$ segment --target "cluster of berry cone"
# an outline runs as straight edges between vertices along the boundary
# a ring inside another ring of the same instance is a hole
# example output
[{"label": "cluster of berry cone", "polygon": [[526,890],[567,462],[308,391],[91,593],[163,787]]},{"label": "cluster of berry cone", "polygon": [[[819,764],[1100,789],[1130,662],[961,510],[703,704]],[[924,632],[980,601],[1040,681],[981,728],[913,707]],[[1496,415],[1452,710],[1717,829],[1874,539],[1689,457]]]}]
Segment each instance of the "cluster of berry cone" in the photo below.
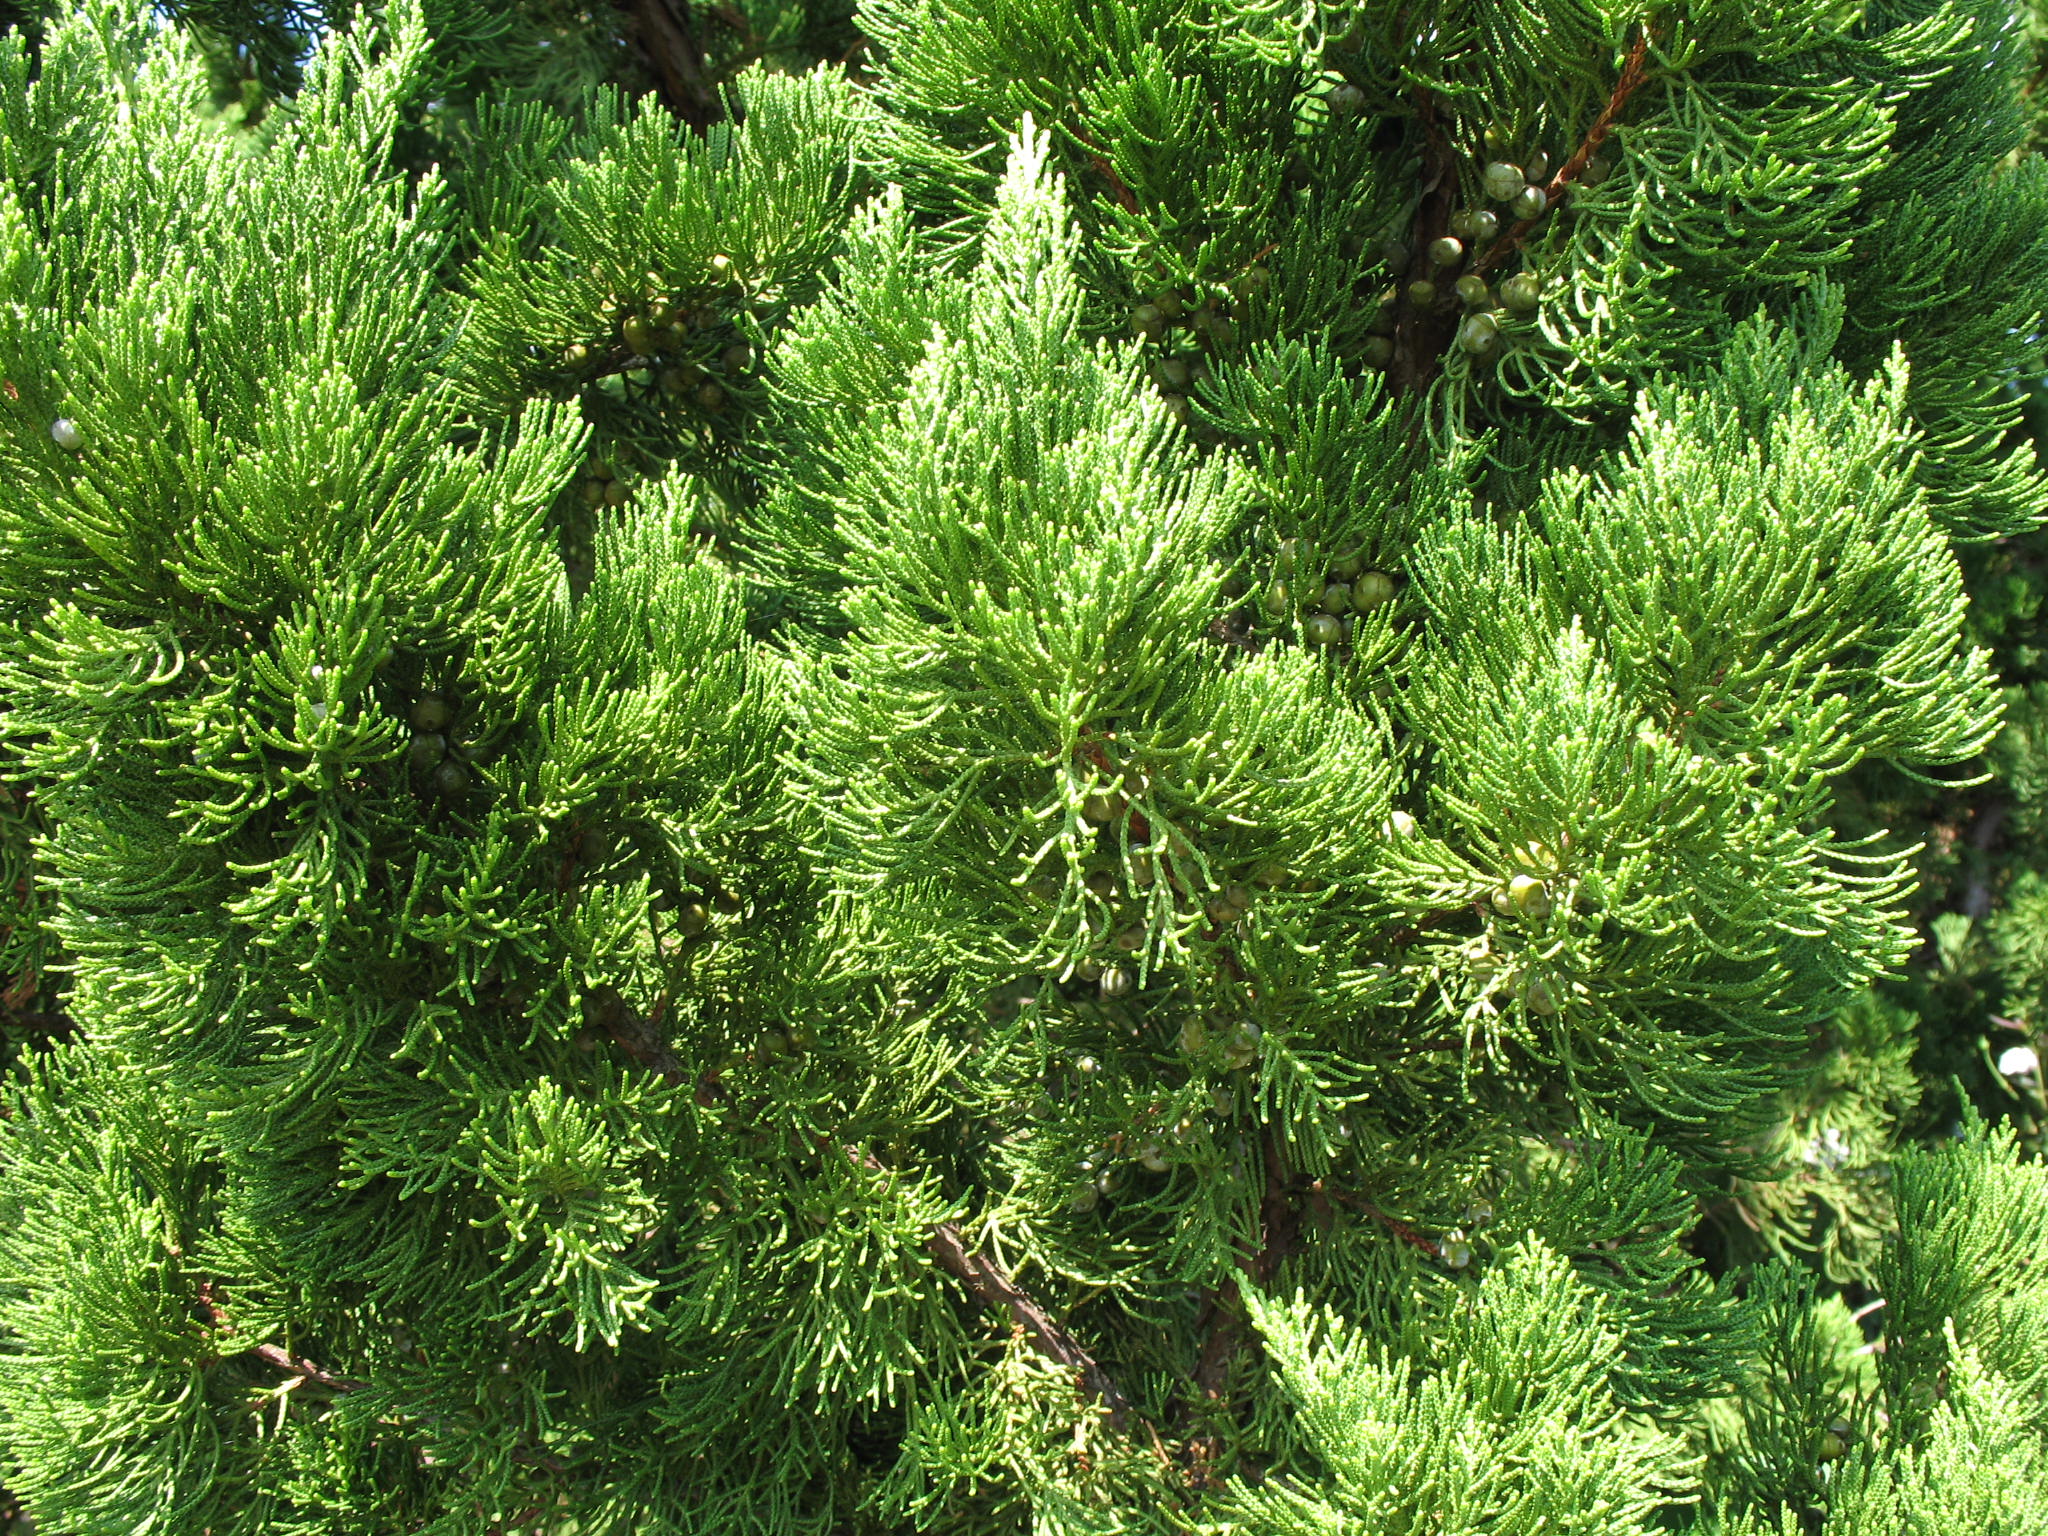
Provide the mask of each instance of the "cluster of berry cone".
[{"label": "cluster of berry cone", "polygon": [[[1518,271],[1493,286],[1484,273],[1497,257],[1505,218],[1523,225],[1542,217],[1552,206],[1549,157],[1538,149],[1520,165],[1498,158],[1486,164],[1479,178],[1484,200],[1501,206],[1501,211],[1483,205],[1460,207],[1447,220],[1447,230],[1426,247],[1427,273],[1411,279],[1403,288],[1384,289],[1363,353],[1367,365],[1382,369],[1393,361],[1402,305],[1417,314],[1438,310],[1449,290],[1464,313],[1455,333],[1455,345],[1476,361],[1491,357],[1502,343],[1502,314],[1518,317],[1532,315],[1542,306],[1545,285],[1535,272]],[[1381,256],[1389,270],[1398,273],[1410,270],[1412,251],[1401,239],[1392,237],[1382,245]],[[1593,155],[1579,171],[1576,181],[1595,186],[1611,172],[1605,159]],[[1489,146],[1499,144],[1498,134],[1488,134]]]},{"label": "cluster of berry cone", "polygon": [[[708,415],[722,411],[727,401],[726,382],[747,372],[753,364],[752,347],[734,330],[729,307],[709,298],[694,304],[679,302],[655,290],[643,301],[628,306],[615,295],[606,296],[605,311],[614,318],[618,340],[625,354],[628,378],[671,401],[686,402]],[[578,342],[563,351],[561,363],[572,375],[582,375],[605,358],[602,351]],[[726,286],[733,280],[733,265],[728,257],[714,256],[710,264],[713,283]],[[659,289],[659,275],[649,273],[650,290]]]},{"label": "cluster of berry cone", "polygon": [[451,743],[448,733],[454,720],[454,708],[440,693],[427,692],[414,699],[407,717],[414,733],[408,749],[408,759],[412,767],[437,792],[444,796],[457,796],[469,787],[471,776],[466,763],[472,754],[461,745]]},{"label": "cluster of berry cone", "polygon": [[[1226,303],[1216,294],[1198,301],[1185,289],[1166,289],[1135,307],[1130,315],[1133,333],[1152,345],[1155,355],[1149,372],[1171,411],[1184,425],[1188,420],[1187,392],[1209,373],[1208,357],[1234,344],[1237,328]],[[1232,283],[1231,292],[1241,299],[1268,286],[1270,275],[1263,266],[1253,265]]]},{"label": "cluster of berry cone", "polygon": [[1259,570],[1261,587],[1260,607],[1268,619],[1278,622],[1298,613],[1306,644],[1329,647],[1349,642],[1358,615],[1365,615],[1393,600],[1397,592],[1396,580],[1386,572],[1366,567],[1363,554],[1354,550],[1323,563],[1319,579],[1312,570],[1307,581],[1301,581],[1302,547],[1299,539],[1282,540],[1275,565]]}]

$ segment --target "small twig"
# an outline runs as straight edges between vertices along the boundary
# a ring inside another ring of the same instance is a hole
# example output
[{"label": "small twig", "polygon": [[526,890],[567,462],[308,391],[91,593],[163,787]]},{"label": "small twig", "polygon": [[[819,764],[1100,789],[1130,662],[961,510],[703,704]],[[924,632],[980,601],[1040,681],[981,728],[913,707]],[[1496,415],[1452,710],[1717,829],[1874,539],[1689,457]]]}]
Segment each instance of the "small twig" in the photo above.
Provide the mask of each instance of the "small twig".
[{"label": "small twig", "polygon": [[1452,908],[1435,910],[1418,919],[1413,923],[1392,930],[1387,936],[1387,942],[1397,945],[1408,945],[1420,940],[1424,928],[1440,925],[1478,910],[1474,904]]},{"label": "small twig", "polygon": [[[1115,782],[1121,782],[1120,770],[1110,760],[1105,749],[1099,740],[1086,740],[1081,749],[1081,753],[1091,764]],[[1149,842],[1151,838],[1149,822],[1142,813],[1133,809],[1129,811],[1130,827],[1133,839],[1139,842]]]},{"label": "small twig", "polygon": [[6,1010],[0,1017],[7,1021],[38,1032],[52,1039],[66,1040],[76,1037],[77,1024],[68,1014],[21,1010]]},{"label": "small twig", "polygon": [[588,1009],[592,1022],[598,1026],[637,1063],[660,1076],[672,1086],[682,1086],[688,1076],[684,1063],[668,1047],[659,1030],[659,1021],[668,1001],[665,994],[658,1000],[651,1016],[643,1018],[614,987],[595,988],[588,996]]},{"label": "small twig", "polygon": [[1441,1256],[1439,1247],[1407,1223],[1382,1211],[1361,1197],[1326,1185],[1322,1193],[1365,1214],[1384,1225],[1397,1237],[1433,1258]]},{"label": "small twig", "polygon": [[[336,1376],[274,1344],[265,1343],[252,1346],[236,1353],[249,1354],[280,1370],[338,1392],[345,1392],[368,1386],[367,1382]],[[208,1326],[219,1333],[232,1333],[233,1329],[214,1298],[214,1281],[208,1280],[200,1284],[197,1307]]]},{"label": "small twig", "polygon": [[265,1344],[256,1346],[251,1352],[266,1362],[330,1389],[345,1392],[368,1385],[362,1381],[334,1376],[302,1358],[292,1356],[278,1346]]},{"label": "small twig", "polygon": [[[513,1460],[542,1468],[552,1479],[550,1493],[559,1497],[563,1477],[568,1464],[552,1453],[538,1452],[524,1448],[516,1448],[510,1453]],[[514,1518],[502,1525],[494,1523],[487,1528],[491,1533],[505,1533],[530,1527],[556,1503],[556,1498],[544,1494]]]},{"label": "small twig", "polygon": [[[957,1222],[938,1223],[927,1236],[927,1248],[939,1266],[960,1280],[980,1302],[992,1308],[1007,1307],[1039,1353],[1074,1372],[1077,1389],[1102,1404],[1108,1425],[1119,1434],[1128,1434],[1136,1417],[1162,1466],[1172,1465],[1156,1427],[1137,1413],[1128,1397],[1097,1361],[995,1262],[985,1254],[969,1252]],[[669,1052],[653,1029],[653,1020],[644,1021],[614,988],[605,987],[590,994],[593,1017],[634,1060],[677,1086],[686,1079],[681,1061]],[[851,1145],[839,1149],[855,1166],[886,1175],[890,1170],[871,1153]],[[696,1084],[700,1103],[710,1094],[723,1097],[715,1074],[707,1074]],[[834,1138],[820,1134],[819,1151],[829,1152]],[[666,997],[658,1003],[653,1018],[658,1021]]]},{"label": "small twig", "polygon": [[856,85],[865,85],[872,82],[872,75],[858,62],[867,51],[870,42],[864,37],[856,37],[836,62],[846,71],[849,79]]},{"label": "small twig", "polygon": [[1207,638],[1214,643],[1241,651],[1247,656],[1257,655],[1263,647],[1263,641],[1253,632],[1249,619],[1243,616],[1241,610],[1234,610],[1212,618],[1207,631]]},{"label": "small twig", "polygon": [[[10,1011],[16,1010],[33,998],[40,987],[40,978],[33,967],[25,966],[4,992],[0,992],[0,1007]],[[17,896],[26,895],[18,886]]]},{"label": "small twig", "polygon": [[[690,1078],[680,1058],[670,1051],[658,1028],[669,1001],[667,992],[658,997],[651,1015],[644,1018],[613,988],[606,987],[594,990],[589,999],[588,1015],[591,1025],[600,1029],[636,1063],[655,1073],[672,1086],[683,1086]],[[706,1109],[727,1099],[720,1071],[710,1068],[699,1075],[692,1086],[696,1102]]]},{"label": "small twig", "polygon": [[[1096,1360],[987,1254],[969,1251],[958,1223],[946,1221],[935,1226],[927,1238],[927,1248],[941,1268],[961,1281],[979,1301],[992,1309],[1007,1308],[1040,1354],[1073,1372],[1079,1390],[1103,1404],[1107,1424],[1118,1433],[1128,1433],[1136,1410],[1126,1395]],[[840,1149],[855,1166],[886,1175],[891,1171],[871,1153],[851,1145]],[[1155,1427],[1139,1419],[1162,1462],[1167,1458]],[[831,1137],[820,1136],[821,1150],[831,1144]]]},{"label": "small twig", "polygon": [[1102,1403],[1108,1425],[1120,1434],[1128,1432],[1134,1406],[1098,1362],[985,1254],[968,1252],[958,1224],[949,1222],[933,1228],[926,1245],[939,1266],[963,1282],[983,1304],[992,1308],[1007,1307],[1041,1355],[1072,1370],[1084,1393]]},{"label": "small twig", "polygon": [[[1969,842],[1972,849],[1982,855],[1989,850],[2002,830],[2009,808],[2005,801],[1997,800],[1978,809]],[[1981,919],[1989,912],[1991,905],[1991,887],[1980,867],[1972,875],[1966,888],[1962,911],[1973,919]]]},{"label": "small twig", "polygon": [[1639,28],[1628,58],[1607,103],[1587,133],[1579,148],[1557,171],[1546,187],[1546,192],[1552,199],[1575,181],[1603,144],[1620,112],[1644,78],[1649,38],[1648,28]]},{"label": "small twig", "polygon": [[[1577,149],[1545,186],[1545,212],[1575,182],[1604,142],[1623,107],[1643,81],[1649,38],[1648,30],[1639,28],[1628,57],[1607,102]],[[1544,215],[1532,219],[1523,219],[1508,227],[1471,269],[1481,276],[1504,260]]]},{"label": "small twig", "polygon": [[1220,1401],[1227,1376],[1228,1361],[1235,1348],[1234,1333],[1238,1330],[1240,1300],[1235,1281],[1226,1280],[1219,1288],[1202,1290],[1202,1306],[1198,1312],[1195,1326],[1203,1335],[1203,1346],[1193,1378],[1197,1392],[1206,1402]]},{"label": "small twig", "polygon": [[579,828],[573,835],[569,846],[562,859],[557,876],[557,894],[565,897],[567,906],[573,910],[575,900],[574,879],[586,833]]},{"label": "small twig", "polygon": [[622,342],[613,342],[601,353],[593,352],[579,369],[574,370],[576,384],[579,389],[593,383],[599,383],[607,378],[655,368],[657,357],[637,353]]},{"label": "small twig", "polygon": [[[1160,1466],[1169,1468],[1172,1463],[1155,1425],[1141,1415],[1108,1372],[987,1254],[968,1251],[959,1224],[945,1221],[932,1229],[926,1247],[940,1267],[961,1281],[985,1306],[1007,1309],[1041,1355],[1071,1370],[1078,1390],[1102,1404],[1106,1424],[1118,1434],[1130,1434],[1133,1418],[1144,1433]],[[873,1155],[852,1147],[844,1147],[845,1156],[871,1171],[888,1172]]]},{"label": "small twig", "polygon": [[1112,184],[1118,204],[1126,211],[1136,213],[1138,205],[1134,194],[1117,173],[1105,152],[1078,129],[1068,129],[1073,137],[1087,152],[1091,167]]}]

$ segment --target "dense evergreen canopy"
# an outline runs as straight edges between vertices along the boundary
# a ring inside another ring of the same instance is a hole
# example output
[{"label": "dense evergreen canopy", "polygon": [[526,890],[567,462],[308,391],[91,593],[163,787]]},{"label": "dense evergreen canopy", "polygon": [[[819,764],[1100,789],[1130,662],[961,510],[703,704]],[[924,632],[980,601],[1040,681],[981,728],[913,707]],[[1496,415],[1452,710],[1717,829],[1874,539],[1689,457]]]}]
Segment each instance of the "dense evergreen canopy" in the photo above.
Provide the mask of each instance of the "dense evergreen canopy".
[{"label": "dense evergreen canopy", "polygon": [[0,1126],[0,1466],[47,1536],[527,1531],[882,1536],[886,1533],[2048,1533],[2048,1195],[2038,1057],[2048,1025],[2047,698],[2037,574],[2048,491],[2030,432],[2048,363],[2048,166],[2035,150],[2034,35],[2010,1],[1369,4],[1369,0],[389,1],[88,0],[8,11],[0,41],[0,1001],[18,1058]]}]

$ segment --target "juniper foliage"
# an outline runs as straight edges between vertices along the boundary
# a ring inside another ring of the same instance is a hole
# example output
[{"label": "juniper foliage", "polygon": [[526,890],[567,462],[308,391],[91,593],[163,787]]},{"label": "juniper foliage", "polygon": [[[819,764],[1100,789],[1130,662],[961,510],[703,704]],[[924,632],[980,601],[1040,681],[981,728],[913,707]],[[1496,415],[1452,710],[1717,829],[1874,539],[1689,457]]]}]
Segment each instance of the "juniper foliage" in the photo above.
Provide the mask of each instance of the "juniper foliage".
[{"label": "juniper foliage", "polygon": [[[888,0],[579,11],[430,0],[341,8],[82,0],[0,38],[0,836],[11,1008],[36,1015],[0,1123],[0,1433],[6,1475],[47,1531],[663,1533],[2048,1530],[2048,1198],[2028,1110],[1994,1062],[1949,1135],[1948,1031],[1910,990],[1944,853],[1915,846],[1918,816],[1990,791],[2039,821],[2027,584],[1986,597],[2044,517],[2025,386],[2048,371],[2048,173],[2027,145],[2027,35],[2010,4],[1369,6],[1357,0]],[[2039,891],[2005,881],[1986,925],[2012,999],[2040,993]],[[1926,930],[1953,975],[1984,973],[1968,916]]]}]

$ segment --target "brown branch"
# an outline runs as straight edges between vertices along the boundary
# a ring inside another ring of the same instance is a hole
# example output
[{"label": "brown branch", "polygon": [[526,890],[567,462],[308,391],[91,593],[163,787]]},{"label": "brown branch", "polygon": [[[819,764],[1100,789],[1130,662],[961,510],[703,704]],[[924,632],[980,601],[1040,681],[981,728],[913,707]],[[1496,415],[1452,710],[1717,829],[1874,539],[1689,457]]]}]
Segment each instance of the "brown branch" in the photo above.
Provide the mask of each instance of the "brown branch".
[{"label": "brown branch", "polygon": [[1133,192],[1123,181],[1106,158],[1092,153],[1089,157],[1091,167],[1111,183],[1119,205],[1127,212],[1136,213],[1137,201]]},{"label": "brown branch", "polygon": [[[1271,1283],[1281,1263],[1296,1248],[1301,1220],[1292,1198],[1299,1178],[1285,1163],[1278,1133],[1268,1126],[1264,1136],[1265,1186],[1261,1201],[1261,1244],[1256,1254],[1238,1256],[1238,1265],[1263,1288]],[[1204,1338],[1192,1380],[1197,1399],[1204,1407],[1222,1403],[1232,1363],[1249,1341],[1238,1284],[1234,1280],[1226,1280],[1219,1287],[1204,1290],[1195,1325]],[[1189,1480],[1197,1489],[1213,1485],[1212,1468],[1222,1446],[1214,1435],[1200,1435],[1190,1442],[1194,1457]]]},{"label": "brown branch", "polygon": [[1577,179],[1604,142],[1620,112],[1644,79],[1649,35],[1647,28],[1639,28],[1628,58],[1606,105],[1593,124],[1578,149],[1558,170],[1546,187],[1547,197],[1554,198]]},{"label": "brown branch", "polygon": [[1423,1236],[1407,1223],[1384,1212],[1359,1196],[1327,1185],[1318,1192],[1360,1211],[1384,1225],[1396,1236],[1433,1258],[1441,1256],[1439,1246]]},{"label": "brown branch", "polygon": [[601,1029],[637,1063],[655,1073],[672,1086],[681,1086],[687,1079],[687,1071],[682,1061],[668,1047],[659,1030],[659,1020],[666,1004],[666,997],[659,999],[652,1016],[643,1018],[614,987],[605,986],[593,990],[586,1000],[586,1012],[591,1022]]},{"label": "brown branch", "polygon": [[652,68],[663,103],[682,121],[700,132],[725,116],[716,89],[707,75],[705,55],[688,21],[688,0],[623,0],[634,20],[641,51]]},{"label": "brown branch", "polygon": [[1100,1364],[985,1254],[967,1252],[958,1224],[947,1222],[933,1228],[926,1246],[940,1267],[960,1280],[984,1305],[993,1309],[1007,1307],[1041,1355],[1069,1369],[1083,1392],[1103,1404],[1107,1424],[1118,1433],[1128,1433],[1134,1406]]},{"label": "brown branch", "polygon": [[[1220,1287],[1202,1290],[1202,1305],[1197,1314],[1195,1325],[1204,1338],[1192,1380],[1198,1404],[1207,1409],[1222,1404],[1228,1383],[1230,1364],[1237,1356],[1246,1339],[1239,1291],[1235,1282],[1227,1279]],[[1212,1432],[1190,1438],[1189,1483],[1198,1490],[1216,1485],[1213,1469],[1223,1446]]]},{"label": "brown branch", "polygon": [[[1096,768],[1116,783],[1121,784],[1122,770],[1110,760],[1104,747],[1099,740],[1084,740],[1079,752]],[[1128,813],[1132,838],[1139,842],[1149,842],[1152,836],[1148,819],[1140,812],[1130,808]],[[1111,792],[1121,797],[1121,788]],[[1085,727],[1082,735],[1088,735]]]},{"label": "brown branch", "polygon": [[[34,997],[40,988],[41,977],[32,966],[25,966],[0,996],[0,1007],[11,1012],[19,1010]],[[23,880],[17,884],[17,899],[25,897],[27,881]]]},{"label": "brown branch", "polygon": [[[1100,1364],[993,1260],[981,1253],[968,1251],[959,1224],[945,1221],[932,1228],[926,1247],[941,1268],[961,1281],[978,1300],[991,1309],[1007,1308],[1040,1354],[1071,1371],[1079,1391],[1102,1404],[1108,1426],[1120,1434],[1129,1433],[1136,1409]],[[891,1171],[872,1154],[851,1145],[840,1149],[855,1166],[886,1175]],[[1139,1416],[1139,1421],[1163,1463],[1167,1460],[1157,1429]],[[831,1137],[819,1136],[821,1151],[830,1147]]]},{"label": "brown branch", "polygon": [[1407,301],[1406,288],[1410,282],[1434,278],[1429,252],[1431,244],[1446,232],[1458,184],[1451,149],[1439,122],[1436,101],[1429,91],[1416,87],[1417,116],[1425,138],[1423,193],[1411,227],[1409,267],[1395,302],[1400,316],[1396,323],[1395,351],[1388,377],[1392,393],[1421,393],[1433,376],[1450,338],[1447,313],[1442,306],[1419,312]]},{"label": "brown branch", "polygon": [[1270,1284],[1280,1265],[1293,1250],[1299,1237],[1299,1216],[1292,1198],[1297,1175],[1286,1165],[1277,1130],[1268,1124],[1263,1136],[1266,1185],[1261,1207],[1262,1247],[1249,1266],[1262,1288]]},{"label": "brown branch", "polygon": [[1469,904],[1464,906],[1435,910],[1418,919],[1413,923],[1396,928],[1385,936],[1388,943],[1405,946],[1419,941],[1425,928],[1437,926],[1479,910],[1475,905]]},{"label": "brown branch", "polygon": [[[1107,1424],[1119,1434],[1130,1434],[1135,1418],[1163,1467],[1172,1465],[1155,1426],[1136,1413],[1133,1404],[1102,1366],[992,1259],[981,1253],[969,1253],[958,1223],[938,1223],[927,1236],[927,1249],[941,1268],[961,1281],[978,1300],[992,1309],[1006,1307],[1040,1354],[1072,1371],[1078,1391],[1102,1404]],[[660,1039],[655,1026],[666,1000],[658,1003],[652,1019],[643,1021],[634,1008],[612,987],[594,989],[587,1004],[592,1022],[603,1028],[634,1060],[676,1086],[687,1079],[683,1065]],[[850,1145],[839,1149],[855,1166],[886,1175],[890,1170],[871,1153]],[[722,1094],[715,1074],[707,1074],[696,1084],[700,1103]],[[834,1138],[820,1133],[817,1143],[821,1153],[829,1153]]]},{"label": "brown branch", "polygon": [[1067,129],[1073,138],[1086,151],[1091,167],[1111,183],[1118,203],[1125,211],[1135,213],[1138,206],[1134,193],[1116,172],[1106,153],[1078,129]]},{"label": "brown branch", "polygon": [[[680,1058],[670,1051],[658,1027],[669,1000],[666,993],[657,999],[653,1013],[644,1019],[614,988],[604,987],[592,992],[585,1009],[591,1026],[600,1029],[633,1060],[672,1086],[681,1086],[688,1081],[688,1072]],[[707,1109],[727,1098],[720,1073],[714,1069],[700,1073],[693,1086],[695,1101]]]},{"label": "brown branch", "polygon": [[566,906],[572,911],[575,903],[574,879],[583,845],[585,832],[580,829],[575,832],[559,867],[556,886],[557,894],[564,897]]},{"label": "brown branch", "polygon": [[[1574,184],[1607,137],[1621,110],[1644,80],[1649,34],[1647,28],[1639,28],[1627,59],[1608,100],[1575,152],[1557,171],[1545,187],[1546,214],[1559,197]],[[1544,215],[1519,221],[1505,230],[1470,270],[1482,276],[1503,261]]]},{"label": "brown branch", "polygon": [[[266,1343],[248,1347],[235,1353],[252,1355],[279,1370],[338,1392],[345,1392],[368,1386],[366,1382],[333,1375],[301,1357],[294,1356],[278,1345]],[[196,1307],[208,1326],[219,1333],[230,1334],[234,1331],[215,1299],[215,1282],[208,1280],[201,1283]]]},{"label": "brown branch", "polygon": [[279,1346],[262,1344],[249,1351],[265,1362],[336,1391],[350,1391],[368,1384],[363,1382],[334,1376],[300,1357],[291,1356]]},{"label": "brown branch", "polygon": [[54,1040],[70,1040],[78,1034],[77,1024],[68,1014],[10,1009],[0,1010],[0,1018]]},{"label": "brown branch", "polygon": [[1206,1402],[1220,1402],[1227,1380],[1229,1360],[1235,1351],[1241,1329],[1240,1298],[1235,1281],[1226,1280],[1221,1287],[1202,1291],[1203,1304],[1197,1315],[1196,1328],[1203,1333],[1204,1340],[1194,1376],[1197,1393]]},{"label": "brown branch", "polygon": [[1242,651],[1246,656],[1257,655],[1263,648],[1263,642],[1254,631],[1249,616],[1241,606],[1212,619],[1207,630],[1207,638],[1218,645]]}]

